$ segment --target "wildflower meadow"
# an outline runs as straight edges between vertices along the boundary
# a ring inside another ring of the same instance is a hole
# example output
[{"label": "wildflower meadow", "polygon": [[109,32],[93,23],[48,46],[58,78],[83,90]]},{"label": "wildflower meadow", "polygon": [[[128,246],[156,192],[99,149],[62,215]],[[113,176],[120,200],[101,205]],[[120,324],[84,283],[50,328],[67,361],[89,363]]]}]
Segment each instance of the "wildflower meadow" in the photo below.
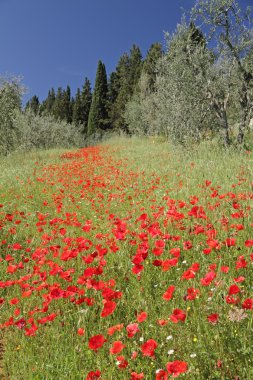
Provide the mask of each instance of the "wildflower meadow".
[{"label": "wildflower meadow", "polygon": [[252,153],[248,151],[220,150],[210,143],[204,143],[187,150],[154,139],[123,138],[112,140],[97,146],[73,150],[55,150],[15,153],[6,158],[1,158],[0,193],[0,377],[6,380],[96,380],[125,380],[215,379],[248,380],[253,379],[252,343],[253,339],[253,287],[252,278],[253,256],[253,190]]}]

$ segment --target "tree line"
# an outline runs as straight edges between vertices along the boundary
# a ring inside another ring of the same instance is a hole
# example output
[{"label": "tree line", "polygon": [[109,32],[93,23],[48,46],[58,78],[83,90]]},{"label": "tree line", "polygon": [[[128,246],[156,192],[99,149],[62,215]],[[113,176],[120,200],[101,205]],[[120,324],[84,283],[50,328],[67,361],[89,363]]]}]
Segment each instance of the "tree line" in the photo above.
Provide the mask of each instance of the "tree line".
[{"label": "tree line", "polygon": [[114,71],[108,76],[103,62],[99,59],[93,91],[89,79],[85,78],[82,88],[78,88],[73,96],[70,87],[49,90],[47,98],[41,102],[35,94],[26,105],[25,110],[21,109],[22,86],[15,80],[7,80],[0,84],[0,138],[0,150],[7,152],[19,144],[16,142],[26,136],[22,145],[34,147],[67,146],[73,144],[82,146],[85,140],[90,141],[95,136],[102,136],[109,131],[131,135],[159,135],[177,143],[186,144],[194,143],[220,136],[225,146],[234,145],[243,146],[253,115],[253,34],[251,8],[241,9],[237,0],[196,0],[194,7],[181,21],[173,34],[166,33],[166,49],[159,43],[152,44],[144,59],[140,48],[134,44],[128,53],[124,53],[119,59]]},{"label": "tree line", "polygon": [[71,97],[71,90],[69,85],[65,90],[59,87],[56,92],[54,88],[49,90],[47,98],[40,103],[38,98],[35,94],[27,103],[25,109],[41,115],[51,115],[57,120],[64,120],[77,126],[80,126],[83,134],[91,135],[98,131],[114,130],[129,133],[128,126],[124,116],[126,105],[136,90],[143,69],[149,74],[151,82],[154,81],[155,73],[155,66],[157,61],[162,55],[162,47],[160,43],[153,43],[148,52],[144,60],[140,49],[135,43],[131,48],[130,53],[124,53],[119,60],[115,70],[107,77],[105,65],[100,59],[98,63],[93,94],[91,88],[91,83],[86,76],[82,89],[78,88],[75,95]]}]

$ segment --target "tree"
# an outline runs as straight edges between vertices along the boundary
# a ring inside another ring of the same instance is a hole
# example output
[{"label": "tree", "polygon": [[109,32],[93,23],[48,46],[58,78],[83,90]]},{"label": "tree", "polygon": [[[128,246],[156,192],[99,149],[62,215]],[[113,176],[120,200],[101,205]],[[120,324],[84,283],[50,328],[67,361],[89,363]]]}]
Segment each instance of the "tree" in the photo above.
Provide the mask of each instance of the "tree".
[{"label": "tree", "polygon": [[120,58],[116,68],[116,71],[111,74],[109,82],[108,91],[108,106],[110,121],[111,124],[115,130],[120,131],[127,133],[129,132],[127,124],[124,116],[125,112],[125,108],[127,103],[131,98],[136,90],[139,79],[141,74],[142,68],[142,55],[139,47],[134,44],[130,50],[130,54],[124,53]]},{"label": "tree", "polygon": [[63,91],[62,87],[58,87],[57,92],[55,96],[55,100],[52,109],[52,113],[56,120],[63,120],[64,118],[63,103]]},{"label": "tree", "polygon": [[80,88],[77,88],[77,92],[74,100],[73,111],[73,123],[77,126],[79,126],[82,122],[83,121],[82,116],[82,110],[81,93]]},{"label": "tree", "polygon": [[198,142],[208,129],[213,116],[207,99],[203,97],[204,90],[200,67],[206,70],[210,63],[211,59],[210,55],[207,50],[204,38],[201,32],[197,29],[193,23],[189,25],[183,20],[172,37],[167,35],[168,48],[164,56],[157,45],[151,48],[143,67],[143,71],[138,84],[138,90],[127,105],[125,115],[126,120],[131,131],[140,133],[151,134],[161,134],[175,141],[183,143],[187,143],[193,140]]},{"label": "tree", "polygon": [[114,99],[110,104],[110,108],[109,112],[111,124],[115,130],[120,131],[129,132],[124,118],[125,105],[129,101],[131,94],[131,88],[129,78],[130,68],[130,59],[128,54],[124,53],[120,58],[116,68],[116,72],[111,75],[110,82],[110,99]]},{"label": "tree", "polygon": [[143,64],[142,60],[142,56],[140,48],[136,45],[134,44],[131,49],[130,51],[129,62],[129,75],[128,79],[130,88],[130,92],[131,96],[133,94],[135,90],[141,74]]},{"label": "tree", "polygon": [[27,103],[25,107],[25,110],[31,110],[35,115],[39,113],[40,105],[39,99],[35,94]]},{"label": "tree", "polygon": [[44,114],[48,115],[53,113],[53,109],[55,101],[56,96],[55,95],[55,91],[53,87],[51,90],[49,90],[47,98],[41,103],[40,108],[40,114]]},{"label": "tree", "polygon": [[184,20],[178,26],[176,32],[171,36],[167,35],[167,42],[168,46],[166,54],[158,61],[157,69],[158,71],[155,87],[155,93],[154,100],[156,107],[156,117],[159,128],[158,132],[175,141],[183,143],[188,143],[191,141],[199,141],[213,123],[211,122],[213,114],[210,109],[209,102],[205,95],[204,82],[202,76],[202,71],[207,71],[211,61],[211,57],[204,44],[201,38],[196,39],[198,34],[193,25],[188,25]]},{"label": "tree", "polygon": [[158,130],[156,123],[156,107],[154,99],[155,95],[153,91],[151,91],[150,84],[150,76],[143,71],[140,78],[138,82],[138,87],[131,99],[127,103],[125,109],[124,117],[126,122],[128,126],[129,132],[136,135],[142,135],[155,134]]},{"label": "tree", "polygon": [[90,135],[98,131],[104,130],[108,128],[108,123],[107,100],[107,79],[105,66],[99,59],[97,70],[95,82],[94,93],[93,91],[92,101],[89,114],[88,123],[88,134]]},{"label": "tree", "polygon": [[109,123],[112,128],[115,128],[115,124],[117,117],[116,109],[115,104],[119,91],[119,80],[118,73],[114,71],[110,75],[108,83],[107,103],[107,107],[108,113]]},{"label": "tree", "polygon": [[240,110],[238,119],[239,127],[237,141],[240,146],[243,143],[245,131],[249,123],[252,106],[252,97],[250,89],[253,79],[253,75],[247,67],[245,58],[253,47],[253,30],[251,27],[251,9],[247,8],[245,12],[242,12],[237,1],[233,0],[198,0],[192,11],[192,18],[197,22],[201,22],[207,31],[207,40],[211,43],[210,48],[215,58],[215,62],[219,64],[224,63],[223,68],[223,73],[226,78],[230,79],[230,85],[225,94],[222,103],[211,90],[209,94],[219,119],[223,118],[222,122],[226,123],[227,113],[226,107],[230,99],[236,107],[238,105]]},{"label": "tree", "polygon": [[6,155],[12,150],[15,145],[16,140],[18,140],[18,132],[14,124],[16,113],[21,110],[21,99],[23,94],[25,90],[21,83],[21,79],[13,77],[11,78],[6,78],[2,77],[0,80],[0,153]]},{"label": "tree", "polygon": [[63,92],[61,103],[61,109],[62,107],[61,114],[61,119],[66,121],[67,123],[71,123],[72,121],[72,115],[73,111],[71,105],[71,90],[69,84],[67,87]]},{"label": "tree", "polygon": [[152,91],[154,90],[155,80],[156,82],[157,67],[157,63],[160,58],[161,58],[163,53],[161,44],[159,43],[153,43],[147,53],[147,55],[144,61],[143,66],[143,71],[148,77],[149,86]]},{"label": "tree", "polygon": [[[82,117],[83,133],[87,133],[88,125],[89,114],[91,106],[92,100],[91,84],[88,78],[86,76],[85,79],[81,95],[82,113]],[[106,117],[108,116],[106,115],[105,115]]]}]

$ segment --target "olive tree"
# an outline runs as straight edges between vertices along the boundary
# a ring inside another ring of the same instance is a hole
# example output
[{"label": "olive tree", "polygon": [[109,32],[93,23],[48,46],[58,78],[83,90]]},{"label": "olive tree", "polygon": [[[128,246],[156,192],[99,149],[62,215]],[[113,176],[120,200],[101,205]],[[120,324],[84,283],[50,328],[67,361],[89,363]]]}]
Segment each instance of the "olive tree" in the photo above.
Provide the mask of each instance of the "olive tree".
[{"label": "olive tree", "polygon": [[160,133],[164,134],[167,138],[171,138],[182,143],[187,143],[191,141],[200,141],[215,125],[213,111],[209,100],[205,90],[205,85],[202,72],[207,72],[212,62],[212,58],[209,52],[206,48],[206,44],[202,34],[192,22],[189,26],[184,20],[178,26],[176,32],[171,36],[167,34],[167,43],[168,47],[167,52],[158,63],[158,73],[155,85],[156,90],[155,94],[156,112],[157,123],[160,127]]},{"label": "olive tree", "polygon": [[5,155],[9,153],[12,149],[15,144],[18,138],[17,134],[17,130],[14,125],[15,115],[16,117],[16,112],[21,110],[21,97],[24,92],[24,88],[21,84],[21,78],[6,78],[2,77],[0,80],[0,153]]},{"label": "olive tree", "polygon": [[[215,94],[210,88],[207,89],[218,119],[225,125],[227,117],[227,105],[229,101],[233,102],[234,107],[239,107],[238,124],[239,125],[237,139],[238,144],[242,145],[244,138],[245,130],[249,124],[252,107],[252,92],[251,90],[253,78],[252,72],[248,68],[246,59],[249,53],[253,48],[253,30],[251,27],[251,8],[249,7],[244,11],[241,10],[236,0],[197,0],[195,5],[192,10],[191,14],[193,20],[206,30],[206,39],[209,44],[209,48],[212,52],[215,64],[223,62],[222,69],[222,76],[218,77],[218,81],[221,85],[223,79],[224,84],[222,102],[220,96]],[[224,78],[228,80],[226,84]],[[211,78],[206,79],[211,81]]]}]

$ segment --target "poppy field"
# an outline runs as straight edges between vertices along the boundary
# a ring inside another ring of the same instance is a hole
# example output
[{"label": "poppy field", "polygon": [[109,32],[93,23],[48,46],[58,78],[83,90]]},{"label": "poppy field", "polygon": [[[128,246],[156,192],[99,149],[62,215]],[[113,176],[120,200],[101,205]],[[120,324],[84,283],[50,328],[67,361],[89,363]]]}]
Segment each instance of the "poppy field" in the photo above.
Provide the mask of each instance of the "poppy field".
[{"label": "poppy field", "polygon": [[253,378],[253,283],[252,278],[253,256],[253,161],[251,151],[223,152],[207,144],[189,151],[150,139],[121,139],[74,151],[44,151],[2,159],[0,178],[0,374],[4,380],[47,380],[62,379],[75,380],[146,379],[150,380],[191,379],[223,379],[244,380]]}]

